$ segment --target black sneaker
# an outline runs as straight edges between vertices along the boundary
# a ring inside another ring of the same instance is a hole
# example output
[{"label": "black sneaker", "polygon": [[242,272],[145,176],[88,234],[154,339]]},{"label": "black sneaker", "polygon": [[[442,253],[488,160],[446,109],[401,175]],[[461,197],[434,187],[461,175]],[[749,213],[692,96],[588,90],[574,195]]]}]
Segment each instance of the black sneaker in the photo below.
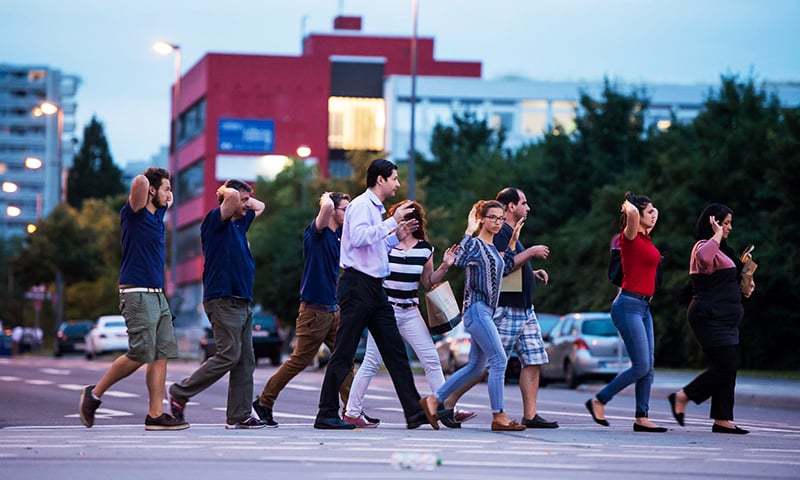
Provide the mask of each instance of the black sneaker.
[{"label": "black sneaker", "polygon": [[339,417],[323,418],[317,417],[314,424],[314,429],[346,430],[351,430],[356,428],[356,426],[345,422]]},{"label": "black sneaker", "polygon": [[82,389],[80,397],[79,408],[79,414],[82,424],[88,428],[90,428],[94,425],[96,409],[98,409],[102,402],[94,398],[92,392],[95,385],[88,385]]},{"label": "black sneaker", "polygon": [[259,400],[257,399],[253,401],[252,407],[255,412],[260,420],[264,423],[266,427],[271,428],[278,427],[279,424],[273,420],[272,409],[266,407],[260,404]]},{"label": "black sneaker", "polygon": [[536,414],[533,419],[529,419],[523,418],[521,423],[528,428],[550,429],[554,429],[559,428],[559,424],[555,421],[548,421],[541,417],[540,415]]},{"label": "black sneaker", "polygon": [[226,424],[225,429],[259,429],[267,427],[266,423],[254,417],[251,416],[246,419],[232,424]]},{"label": "black sneaker", "polygon": [[183,430],[189,428],[190,425],[182,419],[178,419],[168,414],[164,413],[155,419],[147,414],[145,421],[145,430],[152,431]]},{"label": "black sneaker", "polygon": [[187,400],[179,398],[175,396],[170,392],[169,395],[169,401],[171,413],[173,417],[182,421],[185,419],[184,414],[187,402]]},{"label": "black sneaker", "polygon": [[361,414],[366,421],[371,424],[380,424],[380,419],[375,418],[369,416],[362,410]]}]

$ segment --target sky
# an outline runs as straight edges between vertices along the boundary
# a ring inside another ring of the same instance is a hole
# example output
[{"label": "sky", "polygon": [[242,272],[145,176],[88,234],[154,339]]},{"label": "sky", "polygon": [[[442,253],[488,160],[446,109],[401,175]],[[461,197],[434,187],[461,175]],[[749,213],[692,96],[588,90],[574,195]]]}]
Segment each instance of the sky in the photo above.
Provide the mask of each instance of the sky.
[{"label": "sky", "polygon": [[[768,81],[800,81],[800,0],[482,0],[419,0],[419,34],[436,38],[435,56],[443,60],[482,60],[484,78],[518,75],[541,80],[593,81],[608,77],[631,83],[717,83],[721,74],[736,73]],[[330,33],[336,13],[363,15],[365,34],[411,35],[411,0],[295,0],[291,2],[267,0],[120,1],[108,0],[0,0],[0,63],[48,65],[83,78],[77,98],[79,129],[95,114],[104,122],[114,159],[119,163],[147,158],[168,142],[169,86],[173,79],[173,62],[152,52],[152,44],[161,38],[182,46],[185,72],[207,52],[224,52],[299,55],[301,39],[301,19],[307,15],[306,32]]]}]

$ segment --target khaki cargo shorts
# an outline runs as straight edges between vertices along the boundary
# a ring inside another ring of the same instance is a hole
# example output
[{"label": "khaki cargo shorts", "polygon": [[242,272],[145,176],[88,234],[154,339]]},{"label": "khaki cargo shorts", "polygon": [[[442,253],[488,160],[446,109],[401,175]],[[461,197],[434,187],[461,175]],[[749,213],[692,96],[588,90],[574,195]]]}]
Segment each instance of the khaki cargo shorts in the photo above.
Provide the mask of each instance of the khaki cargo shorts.
[{"label": "khaki cargo shorts", "polygon": [[131,360],[144,363],[150,363],[155,360],[177,358],[177,344],[173,326],[171,310],[163,293],[137,292],[121,293],[119,308],[126,322],[129,346],[126,354]]}]

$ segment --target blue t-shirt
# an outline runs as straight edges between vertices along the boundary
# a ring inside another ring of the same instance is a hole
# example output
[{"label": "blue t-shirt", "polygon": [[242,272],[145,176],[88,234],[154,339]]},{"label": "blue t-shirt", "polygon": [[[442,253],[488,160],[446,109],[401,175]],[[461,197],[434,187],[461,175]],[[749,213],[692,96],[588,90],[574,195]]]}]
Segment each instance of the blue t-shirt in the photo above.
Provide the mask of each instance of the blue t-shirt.
[{"label": "blue t-shirt", "polygon": [[201,238],[203,251],[205,259],[203,276],[204,300],[227,297],[238,297],[247,299],[252,301],[255,270],[255,262],[250,251],[246,234],[255,216],[255,211],[247,210],[245,216],[237,220],[230,218],[224,222],[221,218],[221,211],[219,207],[208,213],[204,219],[201,228]]},{"label": "blue t-shirt", "polygon": [[122,251],[119,284],[129,286],[153,288],[164,288],[164,269],[166,252],[165,245],[165,226],[163,221],[167,208],[158,208],[155,213],[151,213],[146,207],[135,213],[127,200],[120,211],[121,239]]},{"label": "blue t-shirt", "polygon": [[314,221],[305,229],[303,242],[304,256],[304,266],[300,291],[300,297],[303,302],[318,304],[332,307],[336,305],[336,287],[339,270],[341,228],[335,232],[326,226],[320,232],[316,228],[315,222]]}]

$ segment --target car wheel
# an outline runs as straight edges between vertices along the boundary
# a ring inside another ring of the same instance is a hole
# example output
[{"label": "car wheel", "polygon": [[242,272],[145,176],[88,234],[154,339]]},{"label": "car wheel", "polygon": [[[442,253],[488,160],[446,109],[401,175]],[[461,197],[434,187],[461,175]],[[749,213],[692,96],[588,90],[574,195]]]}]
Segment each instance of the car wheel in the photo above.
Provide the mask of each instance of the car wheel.
[{"label": "car wheel", "polygon": [[579,377],[576,373],[574,367],[571,362],[567,361],[565,364],[565,382],[568,388],[572,389],[576,389],[580,385],[581,381]]},{"label": "car wheel", "polygon": [[92,351],[88,350],[86,350],[85,356],[86,360],[90,360],[94,359],[95,355]]},{"label": "car wheel", "polygon": [[281,365],[281,355],[279,351],[270,356],[270,361],[272,366],[277,366]]}]

